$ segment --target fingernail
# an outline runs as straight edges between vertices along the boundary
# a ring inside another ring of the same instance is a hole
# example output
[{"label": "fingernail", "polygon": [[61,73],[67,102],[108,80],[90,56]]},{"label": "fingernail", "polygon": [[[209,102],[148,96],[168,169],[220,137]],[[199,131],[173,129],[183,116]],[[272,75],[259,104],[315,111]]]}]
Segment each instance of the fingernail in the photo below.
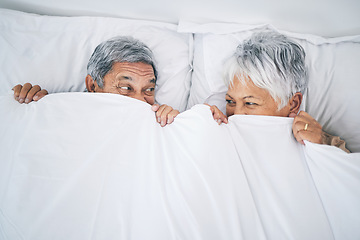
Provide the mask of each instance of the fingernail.
[{"label": "fingernail", "polygon": [[220,126],[221,123],[221,119],[218,119],[217,122]]},{"label": "fingernail", "polygon": [[25,101],[25,103],[29,103],[30,101],[30,100],[26,98]]},{"label": "fingernail", "polygon": [[161,118],[159,118],[161,117],[157,118],[158,123],[162,122],[161,121]]},{"label": "fingernail", "polygon": [[161,126],[165,126],[165,121],[161,121]]},{"label": "fingernail", "polygon": [[171,123],[173,119],[171,118],[173,117],[168,117],[167,124]]},{"label": "fingernail", "polygon": [[20,103],[23,103],[24,101],[23,97],[22,99],[21,97],[19,100]]},{"label": "fingernail", "polygon": [[38,100],[39,97],[38,96],[34,96],[33,99],[34,100]]}]

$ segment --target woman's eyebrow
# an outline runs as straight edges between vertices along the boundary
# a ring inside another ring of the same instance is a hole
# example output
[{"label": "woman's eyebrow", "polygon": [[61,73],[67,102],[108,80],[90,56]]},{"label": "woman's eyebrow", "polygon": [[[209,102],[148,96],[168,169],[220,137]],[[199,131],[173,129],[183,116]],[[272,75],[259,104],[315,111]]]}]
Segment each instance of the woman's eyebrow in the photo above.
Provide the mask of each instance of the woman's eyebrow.
[{"label": "woman's eyebrow", "polygon": [[227,96],[232,99],[234,99],[228,94],[225,95]]},{"label": "woman's eyebrow", "polygon": [[259,99],[261,98],[257,97],[250,95],[251,96],[247,96],[243,97],[243,99],[252,98]]}]

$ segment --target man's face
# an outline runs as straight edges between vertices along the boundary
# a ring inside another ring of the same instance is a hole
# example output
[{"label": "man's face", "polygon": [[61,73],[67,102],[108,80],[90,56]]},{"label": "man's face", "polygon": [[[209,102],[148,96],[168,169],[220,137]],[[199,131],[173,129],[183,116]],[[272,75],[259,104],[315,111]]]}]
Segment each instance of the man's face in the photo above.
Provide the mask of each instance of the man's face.
[{"label": "man's face", "polygon": [[116,62],[118,63],[113,64],[112,68],[104,77],[104,84],[102,89],[95,82],[95,87],[94,92],[99,92],[119,94],[140,100],[148,103],[151,105],[153,105],[155,101],[154,97],[155,83],[155,77],[153,69],[151,65],[145,63],[137,62],[138,63],[120,62],[122,63]]}]

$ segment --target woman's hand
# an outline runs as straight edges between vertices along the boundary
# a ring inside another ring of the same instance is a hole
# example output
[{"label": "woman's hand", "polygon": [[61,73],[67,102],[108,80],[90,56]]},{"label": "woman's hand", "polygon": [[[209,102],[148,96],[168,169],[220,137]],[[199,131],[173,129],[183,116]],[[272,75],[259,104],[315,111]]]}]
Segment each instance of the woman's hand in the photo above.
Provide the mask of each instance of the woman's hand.
[{"label": "woman's hand", "polygon": [[322,144],[323,142],[323,135],[322,126],[313,118],[307,113],[303,111],[299,111],[301,112],[297,115],[293,113],[290,114],[289,117],[293,117],[294,119],[292,128],[294,136],[299,143],[304,144],[304,140],[306,140],[313,143],[317,143]]},{"label": "woman's hand", "polygon": [[209,106],[212,113],[214,120],[220,125],[222,123],[223,123],[227,124],[228,122],[227,116],[222,113],[222,111],[221,111],[214,105],[210,106],[211,105],[204,103]]},{"label": "woman's hand", "polygon": [[37,101],[43,97],[48,94],[48,91],[44,89],[40,89],[42,88],[38,85],[32,86],[32,84],[30,83],[25,83],[23,87],[21,84],[16,85],[12,90],[14,91],[14,99],[20,103],[29,103],[32,101]]},{"label": "woman's hand", "polygon": [[179,113],[179,111],[174,109],[170,106],[164,104],[164,105],[153,104],[151,108],[155,113],[156,117],[156,121],[163,127],[168,124],[171,124],[174,120],[174,119]]}]

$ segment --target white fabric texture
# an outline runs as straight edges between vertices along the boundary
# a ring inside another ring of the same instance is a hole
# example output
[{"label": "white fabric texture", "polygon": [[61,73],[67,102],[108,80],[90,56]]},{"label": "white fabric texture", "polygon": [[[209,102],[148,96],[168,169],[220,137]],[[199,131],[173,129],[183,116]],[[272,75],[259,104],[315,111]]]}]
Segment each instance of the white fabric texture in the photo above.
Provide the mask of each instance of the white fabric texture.
[{"label": "white fabric texture", "polygon": [[40,101],[26,105],[17,103],[11,95],[0,96],[0,224],[0,239],[77,239],[238,239],[360,239],[360,153],[348,154],[335,147],[313,144],[306,142],[304,146],[296,142],[291,133],[292,119],[266,116],[234,116],[229,118],[229,124],[216,125],[207,105],[197,105],[177,116],[174,123],[163,128],[157,123],[149,105],[134,99],[114,94],[62,93],[49,95]]},{"label": "white fabric texture", "polygon": [[153,52],[157,63],[158,77],[156,89],[156,101],[161,104],[166,104],[181,111],[186,109],[190,88],[192,53],[192,34],[177,33],[177,25],[159,22],[105,17],[65,17],[36,15],[4,9],[0,9],[0,79],[1,87],[0,94],[6,93],[16,85],[28,82],[39,85],[51,93],[64,92],[80,92],[85,90],[86,67],[89,59],[96,46],[102,42],[116,36],[131,36],[145,43]]},{"label": "white fabric texture", "polygon": [[270,25],[250,25],[218,23],[199,24],[183,21],[179,25],[178,31],[184,33],[194,33],[194,55],[192,85],[188,102],[188,108],[196,104],[207,102],[212,105],[217,105],[225,114],[225,94],[227,90],[223,80],[224,63],[235,51],[237,45],[256,31],[264,29],[274,29],[292,38],[304,47],[306,54],[306,61],[308,69],[309,83],[304,103],[302,107],[322,125],[324,130],[332,135],[339,136],[346,141],[347,148],[354,152],[360,152],[360,130],[358,126],[360,119],[360,97],[358,93],[360,89],[360,36],[347,36],[335,38],[324,38],[316,35],[292,33],[279,30]]}]

